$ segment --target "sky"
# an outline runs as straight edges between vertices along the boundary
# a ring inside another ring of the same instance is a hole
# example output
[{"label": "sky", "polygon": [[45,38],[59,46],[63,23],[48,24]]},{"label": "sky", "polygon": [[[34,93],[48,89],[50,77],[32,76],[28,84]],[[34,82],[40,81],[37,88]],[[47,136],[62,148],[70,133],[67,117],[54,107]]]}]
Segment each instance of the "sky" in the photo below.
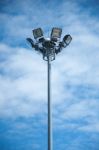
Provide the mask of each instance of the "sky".
[{"label": "sky", "polygon": [[70,34],[73,39],[69,46],[56,56],[56,60],[52,62],[51,84],[52,116],[53,146],[53,150],[99,150],[99,1],[97,0],[45,0],[1,0],[0,3],[0,150],[47,150],[47,66],[46,62],[42,60],[42,55],[36,52],[27,45],[26,40],[27,36],[33,38],[32,30],[39,27],[43,29],[45,37],[49,37],[53,27],[58,27],[62,28],[62,39],[65,34]]}]

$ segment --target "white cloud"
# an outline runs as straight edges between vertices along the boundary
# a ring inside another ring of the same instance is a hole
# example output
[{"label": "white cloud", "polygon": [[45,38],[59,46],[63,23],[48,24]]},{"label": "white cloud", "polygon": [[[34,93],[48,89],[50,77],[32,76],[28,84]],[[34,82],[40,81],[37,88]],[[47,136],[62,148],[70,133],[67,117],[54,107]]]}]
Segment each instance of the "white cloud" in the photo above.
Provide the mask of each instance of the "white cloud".
[{"label": "white cloud", "polygon": [[68,109],[67,107],[66,110],[64,114],[63,113],[62,117],[72,119],[73,118],[74,119],[86,117],[90,117],[90,116],[94,118],[95,117],[97,117],[98,113],[97,115],[98,111],[97,113],[97,108],[99,107],[96,100],[86,100],[88,99],[84,100],[81,101],[70,105]]},{"label": "white cloud", "polygon": [[[60,10],[58,14],[53,10],[51,10],[45,7],[43,11],[41,11],[42,5],[37,6],[38,2],[31,6],[31,2],[30,0],[27,6],[25,2],[20,2],[16,5],[22,5],[22,14],[14,16],[10,14],[1,14],[0,17],[5,26],[6,39],[9,44],[11,39],[16,40],[20,40],[25,39],[28,35],[32,36],[31,30],[37,26],[42,26],[46,32],[45,35],[49,34],[49,30],[51,27],[60,25],[63,29],[63,33],[69,33],[73,36],[73,40],[69,47],[63,50],[61,54],[57,56],[56,60],[52,64],[52,103],[55,104],[54,106],[60,105],[61,107],[67,103],[68,107],[65,112],[61,115],[57,110],[57,112],[61,119],[67,118],[74,119],[74,118],[78,119],[84,117],[91,116],[92,118],[97,117],[97,113],[95,109],[99,102],[94,100],[93,101],[85,100],[82,102],[81,100],[77,101],[77,97],[73,93],[77,85],[86,85],[99,87],[99,52],[98,35],[94,31],[99,29],[99,25],[96,19],[92,20],[90,18],[89,13],[83,12],[82,13],[76,2],[66,2],[56,9]],[[1,61],[0,68],[1,72],[0,79],[0,115],[3,116],[20,116],[18,115],[26,116],[30,116],[36,113],[40,114],[41,110],[46,112],[45,106],[47,102],[47,91],[46,89],[47,85],[46,81],[47,77],[46,72],[46,63],[42,60],[41,55],[38,55],[28,49],[19,47],[11,47],[4,43],[0,43],[0,51],[3,61]],[[67,85],[72,85],[72,90],[69,90]],[[95,110],[91,111],[92,105],[94,105],[94,109]],[[97,91],[95,95],[98,95]],[[63,107],[63,111],[66,109]],[[94,25],[94,30],[92,28]],[[79,96],[79,89],[78,94]],[[76,103],[73,102],[76,101]]]},{"label": "white cloud", "polygon": [[83,127],[79,127],[79,130],[82,131],[87,132],[85,131],[90,132],[94,132],[99,133],[99,119],[97,123],[94,123],[82,126]]}]

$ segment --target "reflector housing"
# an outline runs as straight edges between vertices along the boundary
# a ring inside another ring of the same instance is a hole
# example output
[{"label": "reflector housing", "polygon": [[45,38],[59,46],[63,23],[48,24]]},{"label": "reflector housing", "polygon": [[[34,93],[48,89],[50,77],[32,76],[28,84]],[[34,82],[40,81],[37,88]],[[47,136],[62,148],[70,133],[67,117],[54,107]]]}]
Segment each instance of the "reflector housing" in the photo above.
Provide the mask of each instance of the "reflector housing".
[{"label": "reflector housing", "polygon": [[35,39],[42,37],[43,37],[43,32],[41,28],[38,28],[33,30],[33,35]]},{"label": "reflector housing", "polygon": [[51,37],[52,41],[53,39],[57,41],[57,39],[61,38],[62,30],[63,29],[59,28],[54,27],[53,29],[52,27]]},{"label": "reflector housing", "polygon": [[34,41],[30,38],[28,38],[26,39],[29,44],[33,47],[34,47]]},{"label": "reflector housing", "polygon": [[69,45],[70,41],[71,43],[72,38],[69,34],[67,35],[65,35],[63,39],[63,42],[67,45]]}]

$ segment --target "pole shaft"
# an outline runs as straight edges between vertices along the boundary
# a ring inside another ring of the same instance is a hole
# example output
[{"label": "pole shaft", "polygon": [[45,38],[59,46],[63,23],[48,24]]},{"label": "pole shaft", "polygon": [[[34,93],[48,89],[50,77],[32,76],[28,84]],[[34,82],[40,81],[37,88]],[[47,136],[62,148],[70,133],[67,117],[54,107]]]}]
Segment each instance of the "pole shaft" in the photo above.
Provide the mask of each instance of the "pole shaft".
[{"label": "pole shaft", "polygon": [[51,80],[50,76],[51,74],[51,65],[49,55],[48,57],[48,150],[52,150],[52,129],[51,116],[51,92],[50,88]]}]

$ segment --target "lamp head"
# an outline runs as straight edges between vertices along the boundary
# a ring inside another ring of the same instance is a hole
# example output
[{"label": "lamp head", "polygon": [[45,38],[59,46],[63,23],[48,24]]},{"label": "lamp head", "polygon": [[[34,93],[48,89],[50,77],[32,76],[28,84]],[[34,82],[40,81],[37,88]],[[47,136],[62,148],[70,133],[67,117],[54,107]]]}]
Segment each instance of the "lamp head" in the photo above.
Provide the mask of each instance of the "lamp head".
[{"label": "lamp head", "polygon": [[53,27],[55,28],[52,28],[51,36],[51,40],[57,42],[57,40],[61,38],[62,30],[63,29],[59,28]]},{"label": "lamp head", "polygon": [[63,39],[63,43],[67,45],[69,45],[72,39],[72,37],[68,34],[69,35],[65,35]]},{"label": "lamp head", "polygon": [[31,47],[32,47],[36,46],[34,45],[34,41],[30,38],[26,38],[27,41]]},{"label": "lamp head", "polygon": [[41,28],[36,28],[38,29],[34,29],[33,32],[34,39],[37,39],[43,37],[43,32]]}]

